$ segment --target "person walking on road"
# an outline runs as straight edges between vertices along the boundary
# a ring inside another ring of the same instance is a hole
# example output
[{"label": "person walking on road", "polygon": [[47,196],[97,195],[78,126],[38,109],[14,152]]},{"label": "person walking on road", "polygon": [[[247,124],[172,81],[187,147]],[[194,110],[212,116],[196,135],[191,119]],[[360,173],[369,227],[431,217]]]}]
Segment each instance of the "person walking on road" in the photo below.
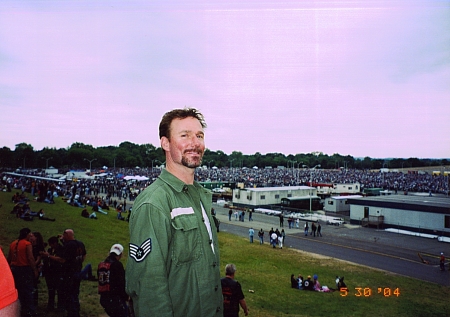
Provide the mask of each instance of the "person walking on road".
[{"label": "person walking on road", "polygon": [[261,228],[259,232],[258,231],[258,235],[260,242],[260,244],[264,244],[264,232],[262,228]]},{"label": "person walking on road", "polygon": [[254,229],[251,227],[249,230],[249,237],[250,243],[253,243],[254,233]]},{"label": "person walking on road", "polygon": [[283,248],[283,244],[285,236],[285,233],[283,228],[280,233],[279,231],[278,234],[278,243],[281,250]]},{"label": "person walking on road", "polygon": [[441,252],[440,255],[440,267],[441,271],[445,271],[445,257],[443,252]]},{"label": "person walking on road", "polygon": [[273,231],[270,236],[271,243],[274,249],[275,247],[276,249],[277,239],[278,241],[278,236],[276,232],[274,231]]},{"label": "person walking on road", "polygon": [[322,237],[321,230],[321,225],[318,221],[317,230],[317,236],[318,236]]},{"label": "person walking on road", "polygon": [[313,235],[314,237],[316,236],[316,232],[317,228],[315,223],[313,221],[311,228],[312,226],[311,235]]}]

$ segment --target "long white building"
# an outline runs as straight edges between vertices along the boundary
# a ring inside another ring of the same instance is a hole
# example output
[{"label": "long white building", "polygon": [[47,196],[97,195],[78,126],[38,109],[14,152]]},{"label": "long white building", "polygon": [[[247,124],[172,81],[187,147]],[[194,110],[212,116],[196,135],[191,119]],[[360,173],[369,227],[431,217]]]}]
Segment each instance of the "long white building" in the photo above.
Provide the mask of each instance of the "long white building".
[{"label": "long white building", "polygon": [[232,199],[233,205],[240,206],[246,206],[252,208],[259,208],[257,207],[276,204],[280,204],[282,198],[303,197],[317,197],[317,188],[306,186],[288,186],[286,187],[271,187],[235,189],[233,191],[233,197]]}]

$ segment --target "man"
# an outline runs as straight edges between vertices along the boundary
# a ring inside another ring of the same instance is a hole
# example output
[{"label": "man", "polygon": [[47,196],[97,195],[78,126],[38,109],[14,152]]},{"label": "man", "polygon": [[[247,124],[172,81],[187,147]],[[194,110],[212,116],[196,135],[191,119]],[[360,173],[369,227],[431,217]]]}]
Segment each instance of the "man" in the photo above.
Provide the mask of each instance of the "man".
[{"label": "man", "polygon": [[74,231],[71,229],[66,229],[63,234],[64,252],[64,265],[65,269],[64,284],[64,291],[67,297],[66,307],[67,311],[67,317],[80,317],[80,311],[79,294],[81,278],[80,273],[82,269],[82,264],[86,256],[86,250],[84,244],[80,241],[74,239]]},{"label": "man", "polygon": [[284,227],[284,218],[283,213],[280,213],[279,216],[280,227]]},{"label": "man", "polygon": [[248,309],[244,297],[241,286],[239,282],[234,280],[235,277],[236,267],[234,264],[227,264],[225,268],[226,277],[221,279],[222,290],[223,298],[223,307],[224,305],[223,317],[239,317],[239,304],[244,311],[245,316],[249,315],[248,314]]},{"label": "man", "polygon": [[260,244],[264,244],[264,229],[263,231],[262,227],[258,233],[258,235],[260,242]]},{"label": "man", "polygon": [[18,239],[14,241],[10,244],[8,256],[7,260],[10,265],[14,280],[16,289],[17,288],[21,309],[21,314],[27,316],[32,316],[36,315],[36,306],[33,299],[34,279],[38,277],[38,272],[32,252],[32,243],[29,241],[33,238],[33,234],[29,228],[24,228],[20,230]]},{"label": "man", "polygon": [[97,274],[98,276],[98,291],[100,295],[100,302],[108,316],[123,317],[128,317],[128,309],[127,304],[128,296],[125,291],[125,269],[120,261],[123,251],[123,246],[120,244],[114,244],[110,250],[109,256],[102,262],[98,266]]},{"label": "man", "polygon": [[253,243],[254,233],[254,229],[251,227],[249,230],[249,237],[250,243]]},{"label": "man", "polygon": [[43,272],[46,281],[48,292],[48,298],[47,311],[53,311],[55,304],[55,299],[56,293],[58,296],[57,308],[60,312],[66,309],[64,308],[65,302],[64,291],[62,288],[61,281],[64,276],[64,250],[63,246],[59,242],[58,237],[54,236],[48,239],[48,243],[50,247],[47,252],[41,253],[44,259]]},{"label": "man", "polygon": [[134,204],[130,222],[130,249],[126,273],[126,289],[132,300],[136,316],[169,316],[173,317],[222,316],[222,298],[219,265],[220,261],[217,232],[212,229],[213,221],[210,212],[212,205],[212,193],[194,181],[194,170],[200,166],[205,149],[204,136],[205,121],[202,114],[194,108],[172,110],[164,115],[159,126],[160,142],[166,158],[166,167],[158,178],[138,196]]},{"label": "man", "polygon": [[276,248],[276,245],[278,241],[278,235],[274,230],[270,235],[271,243],[273,248]]},{"label": "man", "polygon": [[314,284],[312,280],[311,281],[311,276],[307,276],[307,278],[303,283],[303,289],[306,290],[313,291],[314,289]]},{"label": "man", "polygon": [[312,229],[310,235],[313,235],[314,237],[316,236],[316,232],[317,228],[315,223],[313,222],[311,227]]}]

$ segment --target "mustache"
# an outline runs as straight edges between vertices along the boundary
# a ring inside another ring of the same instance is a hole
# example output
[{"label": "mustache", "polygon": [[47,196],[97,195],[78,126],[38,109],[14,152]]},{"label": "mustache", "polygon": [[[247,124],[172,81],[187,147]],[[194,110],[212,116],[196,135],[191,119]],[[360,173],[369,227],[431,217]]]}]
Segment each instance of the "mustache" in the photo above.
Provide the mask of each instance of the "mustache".
[{"label": "mustache", "polygon": [[196,148],[192,149],[187,149],[183,152],[184,154],[188,153],[192,153],[193,152],[197,154],[202,155],[203,153],[204,152],[200,149]]}]

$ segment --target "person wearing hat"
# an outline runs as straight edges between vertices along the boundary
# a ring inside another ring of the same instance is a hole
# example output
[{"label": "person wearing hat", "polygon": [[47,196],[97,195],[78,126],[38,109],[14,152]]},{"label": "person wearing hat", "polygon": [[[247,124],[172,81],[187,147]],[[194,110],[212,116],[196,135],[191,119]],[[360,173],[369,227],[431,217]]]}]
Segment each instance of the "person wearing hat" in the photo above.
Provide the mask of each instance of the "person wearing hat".
[{"label": "person wearing hat", "polygon": [[313,275],[313,280],[314,290],[317,291],[322,291],[322,288],[320,283],[318,279],[318,275],[316,274]]},{"label": "person wearing hat", "polygon": [[128,296],[125,290],[125,270],[120,260],[122,257],[124,247],[120,244],[114,244],[110,250],[109,256],[102,262],[98,266],[97,274],[98,276],[98,291],[100,295],[100,303],[109,317],[110,316],[124,317],[128,316],[128,305],[127,307]]},{"label": "person wearing hat", "polygon": [[312,276],[308,275],[306,280],[304,281],[303,285],[303,289],[306,290],[313,291],[314,289],[314,284],[312,280],[311,281],[311,277]]}]

